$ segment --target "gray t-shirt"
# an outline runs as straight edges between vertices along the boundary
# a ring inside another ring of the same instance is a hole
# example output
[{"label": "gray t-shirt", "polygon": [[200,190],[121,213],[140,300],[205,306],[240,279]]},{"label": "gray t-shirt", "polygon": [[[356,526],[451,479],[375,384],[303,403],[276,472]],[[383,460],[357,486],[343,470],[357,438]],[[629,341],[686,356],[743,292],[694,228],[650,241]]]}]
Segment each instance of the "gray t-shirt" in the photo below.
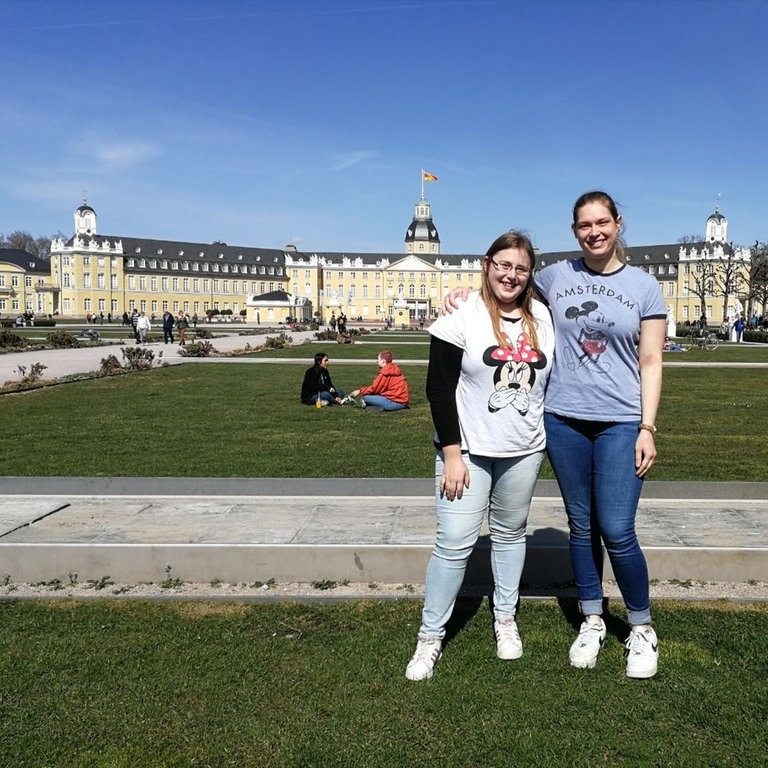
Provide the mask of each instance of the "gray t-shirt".
[{"label": "gray t-shirt", "polygon": [[660,285],[654,277],[635,267],[624,265],[611,274],[596,274],[585,266],[583,258],[560,262],[544,269],[535,276],[536,287],[551,309],[555,331],[555,359],[545,399],[545,410],[567,417],[592,421],[626,422],[641,419],[640,380],[638,346],[641,320],[667,317]]}]

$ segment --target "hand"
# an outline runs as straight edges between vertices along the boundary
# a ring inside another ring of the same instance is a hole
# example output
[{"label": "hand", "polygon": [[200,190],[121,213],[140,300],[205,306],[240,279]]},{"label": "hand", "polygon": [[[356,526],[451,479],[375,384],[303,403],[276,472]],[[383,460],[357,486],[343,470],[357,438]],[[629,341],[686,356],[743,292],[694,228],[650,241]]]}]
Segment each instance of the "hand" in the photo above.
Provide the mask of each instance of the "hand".
[{"label": "hand", "polygon": [[447,293],[444,299],[441,311],[442,315],[451,314],[459,305],[458,299],[466,301],[471,289],[463,286],[458,286]]},{"label": "hand", "polygon": [[451,458],[445,457],[444,463],[443,474],[440,483],[440,493],[450,501],[462,498],[464,487],[469,488],[470,480],[469,471],[460,455],[456,458]]},{"label": "hand", "polygon": [[636,475],[643,478],[651,468],[654,462],[657,452],[653,433],[644,429],[639,431],[635,446],[635,457]]}]

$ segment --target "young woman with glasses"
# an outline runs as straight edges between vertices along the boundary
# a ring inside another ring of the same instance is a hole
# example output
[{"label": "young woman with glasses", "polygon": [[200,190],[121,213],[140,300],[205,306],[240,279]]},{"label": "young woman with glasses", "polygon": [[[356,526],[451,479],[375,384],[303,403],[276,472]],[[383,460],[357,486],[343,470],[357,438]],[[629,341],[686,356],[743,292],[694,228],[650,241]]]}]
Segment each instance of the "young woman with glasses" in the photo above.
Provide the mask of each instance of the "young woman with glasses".
[{"label": "young woman with glasses", "polygon": [[441,317],[430,326],[431,341],[426,389],[435,428],[437,533],[426,576],[425,599],[415,653],[406,668],[406,677],[411,680],[429,679],[442,652],[445,629],[464,578],[468,559],[477,541],[484,519],[488,514],[491,543],[491,561],[495,584],[493,606],[497,657],[510,660],[519,658],[524,650],[516,622],[519,585],[525,558],[525,533],[530,504],[544,451],[543,400],[554,348],[554,336],[549,313],[540,301],[533,299],[532,273],[536,259],[530,239],[518,232],[508,232],[494,241],[483,260],[482,287],[478,294],[473,294],[452,314]]}]

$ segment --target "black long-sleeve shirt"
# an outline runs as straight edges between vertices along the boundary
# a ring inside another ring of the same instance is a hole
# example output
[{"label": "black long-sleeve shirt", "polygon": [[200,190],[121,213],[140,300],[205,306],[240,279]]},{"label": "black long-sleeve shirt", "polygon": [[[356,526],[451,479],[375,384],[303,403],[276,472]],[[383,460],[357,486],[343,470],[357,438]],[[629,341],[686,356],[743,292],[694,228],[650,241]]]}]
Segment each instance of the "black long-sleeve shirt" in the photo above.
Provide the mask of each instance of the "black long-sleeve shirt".
[{"label": "black long-sleeve shirt", "polygon": [[437,436],[437,447],[461,443],[461,433],[456,398],[456,392],[461,372],[461,365],[464,352],[461,348],[435,337],[431,337],[429,363],[426,382],[426,395],[430,405],[431,413]]}]

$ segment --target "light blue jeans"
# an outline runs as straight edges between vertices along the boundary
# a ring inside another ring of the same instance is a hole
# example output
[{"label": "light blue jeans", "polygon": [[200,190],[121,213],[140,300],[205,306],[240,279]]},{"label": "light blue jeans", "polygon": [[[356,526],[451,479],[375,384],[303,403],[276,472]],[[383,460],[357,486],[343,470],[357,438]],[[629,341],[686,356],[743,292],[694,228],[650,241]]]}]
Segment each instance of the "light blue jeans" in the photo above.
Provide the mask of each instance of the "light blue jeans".
[{"label": "light blue jeans", "polygon": [[547,434],[547,450],[567,512],[570,535],[570,552],[581,612],[584,616],[602,614],[603,593],[602,584],[603,559],[602,544],[607,551],[617,583],[626,605],[629,624],[636,625],[650,623],[651,617],[647,564],[636,535],[635,520],[643,482],[635,473],[634,454],[639,422],[594,422],[566,418],[545,412],[544,421]]},{"label": "light blue jeans", "polygon": [[445,626],[451,615],[465,575],[468,560],[477,541],[484,519],[488,514],[491,543],[491,562],[495,585],[493,597],[495,620],[515,616],[526,549],[525,534],[530,505],[544,451],[513,458],[493,458],[464,454],[462,458],[469,469],[471,487],[465,488],[462,499],[450,501],[440,493],[440,482],[443,471],[443,454],[438,450],[435,467],[435,480],[437,511],[437,529],[436,540],[427,569],[421,633],[441,639],[445,637]]},{"label": "light blue jeans", "polygon": [[365,405],[376,406],[380,407],[385,411],[393,411],[407,408],[404,404],[396,402],[388,398],[381,395],[365,395],[361,397]]}]

